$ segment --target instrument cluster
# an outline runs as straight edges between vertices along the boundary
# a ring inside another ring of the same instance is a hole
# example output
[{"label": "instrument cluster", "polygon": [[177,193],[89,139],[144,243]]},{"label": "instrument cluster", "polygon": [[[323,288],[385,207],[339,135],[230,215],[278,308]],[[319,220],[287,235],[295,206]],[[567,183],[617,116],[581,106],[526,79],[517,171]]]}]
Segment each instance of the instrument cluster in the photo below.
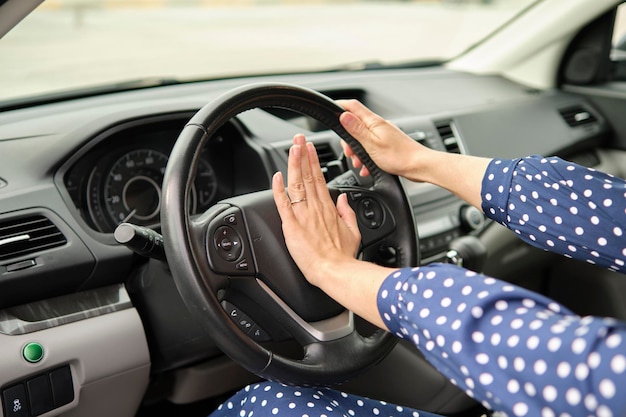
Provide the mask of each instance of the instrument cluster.
[{"label": "instrument cluster", "polygon": [[[162,183],[169,155],[178,135],[188,118],[135,123],[114,129],[93,140],[98,143],[78,159],[64,175],[64,185],[84,221],[92,228],[103,233],[112,233],[118,224],[128,222],[156,229],[160,227],[160,213],[162,202]],[[227,124],[217,136],[210,138],[202,153],[189,198],[190,214],[202,213],[219,200],[235,194],[233,174],[235,148],[242,140],[239,132],[233,124]]]}]

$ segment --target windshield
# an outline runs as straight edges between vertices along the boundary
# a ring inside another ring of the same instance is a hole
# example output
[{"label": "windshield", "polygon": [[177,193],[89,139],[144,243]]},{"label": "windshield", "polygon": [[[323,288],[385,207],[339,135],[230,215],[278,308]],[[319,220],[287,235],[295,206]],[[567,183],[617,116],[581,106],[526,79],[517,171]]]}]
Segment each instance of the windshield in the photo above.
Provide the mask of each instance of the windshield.
[{"label": "windshield", "polygon": [[341,68],[358,69],[362,64],[390,65],[427,60],[445,61],[467,49],[507,22],[535,0],[409,0],[403,1],[313,0],[305,1],[283,0],[169,0],[47,0],[0,41],[0,101],[94,86],[153,78],[183,81],[268,73],[308,72]]}]

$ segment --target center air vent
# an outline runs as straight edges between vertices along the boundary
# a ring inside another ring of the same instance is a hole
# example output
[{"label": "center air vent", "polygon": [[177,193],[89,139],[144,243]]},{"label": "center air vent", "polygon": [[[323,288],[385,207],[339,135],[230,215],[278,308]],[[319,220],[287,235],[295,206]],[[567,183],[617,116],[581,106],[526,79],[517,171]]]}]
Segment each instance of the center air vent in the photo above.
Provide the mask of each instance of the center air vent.
[{"label": "center air vent", "polygon": [[445,150],[449,153],[454,153],[461,154],[461,146],[459,138],[458,138],[452,122],[448,121],[449,122],[437,122],[435,125],[438,133],[443,143]]},{"label": "center air vent", "polygon": [[577,127],[597,122],[596,117],[590,112],[578,104],[577,106],[575,106],[564,108],[559,110],[559,112],[567,124],[571,127]]},{"label": "center air vent", "polygon": [[316,151],[318,155],[318,158],[322,167],[327,166],[329,162],[334,161],[338,158],[329,143],[320,143],[315,145]]},{"label": "center air vent", "polygon": [[[323,168],[327,166],[329,162],[337,160],[338,158],[330,144],[325,142],[320,143],[315,143],[315,147],[321,167]],[[288,155],[289,152],[289,148],[285,150]]]},{"label": "center air vent", "polygon": [[67,242],[66,238],[54,224],[47,218],[41,215],[32,215],[32,216],[0,220],[0,260],[11,259],[63,245]]}]

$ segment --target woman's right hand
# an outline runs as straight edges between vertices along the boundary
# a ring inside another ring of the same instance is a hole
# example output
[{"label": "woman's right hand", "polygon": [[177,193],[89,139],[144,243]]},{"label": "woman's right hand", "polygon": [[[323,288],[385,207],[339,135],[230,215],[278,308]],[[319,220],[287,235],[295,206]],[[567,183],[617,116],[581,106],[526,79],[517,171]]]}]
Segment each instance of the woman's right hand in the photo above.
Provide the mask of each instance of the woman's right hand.
[{"label": "woman's right hand", "polygon": [[[340,100],[336,102],[347,111],[340,116],[340,123],[353,137],[359,141],[377,166],[388,173],[405,177],[414,181],[423,181],[420,177],[420,161],[428,157],[433,151],[415,141],[403,132],[396,126],[373,112],[356,100]],[[361,168],[360,174],[364,176],[369,175],[368,171],[346,142],[342,141],[342,145],[345,155],[350,158],[355,168]]]},{"label": "woman's right hand", "polygon": [[[401,176],[415,182],[427,182],[445,188],[469,203],[480,209],[482,200],[480,192],[483,177],[490,159],[437,151],[428,148],[415,141],[393,124],[373,112],[356,100],[342,100],[337,103],[347,111],[340,115],[340,122],[347,132],[359,141],[375,164],[381,169],[391,174]],[[351,158],[353,165],[357,168],[361,168],[361,176],[370,174],[349,146],[344,142],[342,146],[347,157]]]}]

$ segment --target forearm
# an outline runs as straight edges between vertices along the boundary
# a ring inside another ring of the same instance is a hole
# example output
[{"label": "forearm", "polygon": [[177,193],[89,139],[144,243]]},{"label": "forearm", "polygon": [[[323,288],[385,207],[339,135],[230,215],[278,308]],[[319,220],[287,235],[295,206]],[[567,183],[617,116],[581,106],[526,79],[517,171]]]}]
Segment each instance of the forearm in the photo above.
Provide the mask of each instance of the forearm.
[{"label": "forearm", "polygon": [[345,259],[339,262],[325,263],[318,266],[316,276],[312,281],[328,295],[349,310],[382,329],[387,329],[380,315],[377,304],[377,296],[380,288],[385,279],[396,270],[390,268],[386,268],[375,264],[354,259]]},{"label": "forearm", "polygon": [[482,204],[481,191],[481,186],[485,172],[491,160],[487,158],[476,157],[429,150],[419,156],[419,160],[407,174],[406,178],[416,181],[427,182],[445,188],[470,204],[480,209]]}]

